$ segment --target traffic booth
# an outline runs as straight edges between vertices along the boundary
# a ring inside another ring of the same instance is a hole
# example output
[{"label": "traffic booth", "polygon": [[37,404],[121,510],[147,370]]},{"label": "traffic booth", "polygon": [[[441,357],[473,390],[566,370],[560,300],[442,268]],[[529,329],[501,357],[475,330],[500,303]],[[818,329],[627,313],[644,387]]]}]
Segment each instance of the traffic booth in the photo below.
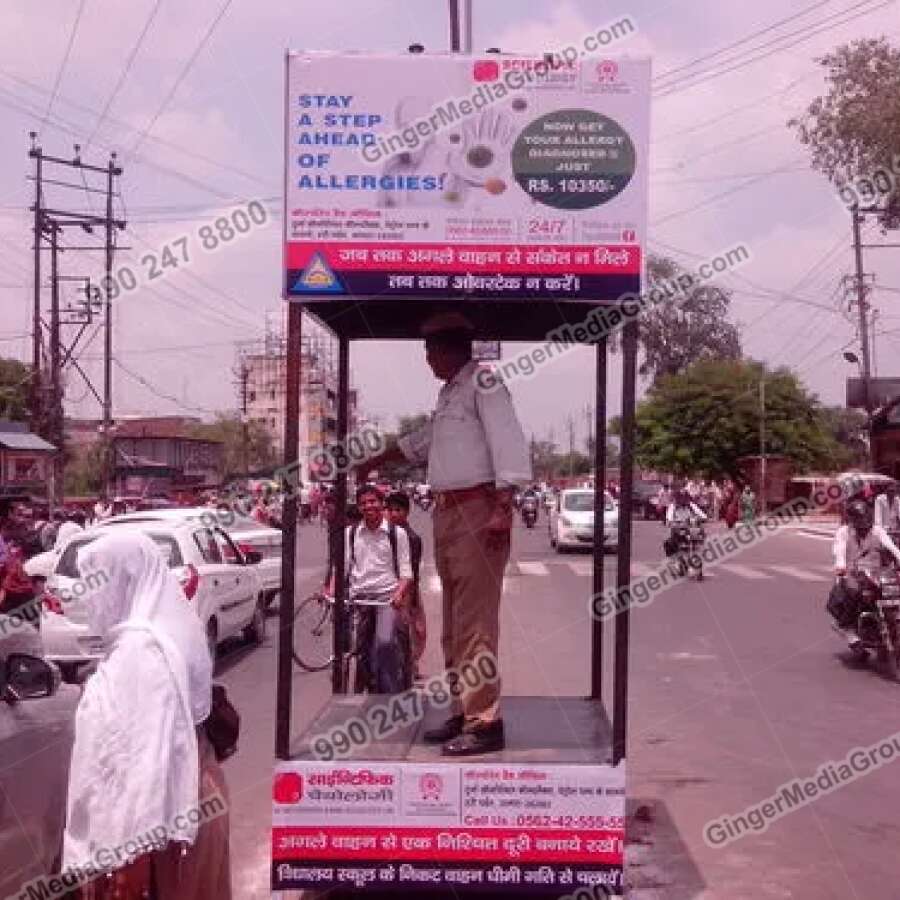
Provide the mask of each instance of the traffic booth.
[{"label": "traffic booth", "polygon": [[[592,596],[583,598],[592,638],[585,697],[503,697],[506,750],[452,761],[420,737],[447,717],[447,698],[430,678],[424,690],[394,697],[351,693],[344,674],[344,585],[336,591],[333,696],[303,733],[293,734],[291,715],[295,682],[292,661],[297,525],[297,496],[285,503],[272,840],[272,890],[354,896],[598,896],[622,894],[626,780],[631,522],[637,335],[646,216],[650,64],[644,59],[562,60],[506,56],[289,53],[286,62],[284,289],[289,308],[285,466],[297,460],[302,310],[334,330],[339,340],[338,442],[347,440],[350,347],[353,340],[418,339],[422,321],[440,311],[459,310],[474,324],[482,341],[521,342],[535,370],[576,344],[593,347],[595,388],[595,510],[604,510],[608,336],[618,333],[623,367],[620,536],[614,583],[604,583],[602,525],[594,529]],[[347,467],[337,472],[338,510],[347,507]],[[344,571],[342,542],[336,566]]]}]

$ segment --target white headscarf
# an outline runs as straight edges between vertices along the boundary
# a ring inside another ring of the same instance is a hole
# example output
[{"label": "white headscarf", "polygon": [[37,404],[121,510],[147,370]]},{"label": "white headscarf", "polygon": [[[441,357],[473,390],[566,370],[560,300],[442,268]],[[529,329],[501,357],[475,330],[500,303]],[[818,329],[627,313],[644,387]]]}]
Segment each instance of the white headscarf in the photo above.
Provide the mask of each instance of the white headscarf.
[{"label": "white headscarf", "polygon": [[54,543],[54,550],[64,547],[72,537],[79,533],[83,532],[83,528],[76,523],[67,521],[61,524],[58,529]]},{"label": "white headscarf", "polygon": [[87,583],[100,586],[85,596],[92,630],[106,640],[106,656],[88,680],[76,713],[75,741],[70,771],[62,866],[67,869],[95,862],[97,852],[118,853],[115,863],[102,863],[115,869],[147,851],[149,837],[166,828],[166,839],[194,843],[198,829],[191,816],[179,816],[196,808],[199,801],[199,763],[195,727],[208,716],[211,703],[212,666],[202,626],[154,541],[142,534],[115,532],[97,539],[78,553],[79,570]]}]

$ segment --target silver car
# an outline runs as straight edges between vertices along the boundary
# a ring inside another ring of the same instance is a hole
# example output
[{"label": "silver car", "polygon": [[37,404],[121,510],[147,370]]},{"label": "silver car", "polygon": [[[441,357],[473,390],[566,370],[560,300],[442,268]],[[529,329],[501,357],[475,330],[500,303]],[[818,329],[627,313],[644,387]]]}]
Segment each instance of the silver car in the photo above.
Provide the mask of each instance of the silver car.
[{"label": "silver car", "polygon": [[74,712],[81,693],[77,687],[61,684],[58,670],[41,657],[39,634],[29,625],[11,627],[9,617],[0,616],[0,686],[0,897],[16,896],[26,882],[58,870],[65,817],[68,771],[74,736]]}]

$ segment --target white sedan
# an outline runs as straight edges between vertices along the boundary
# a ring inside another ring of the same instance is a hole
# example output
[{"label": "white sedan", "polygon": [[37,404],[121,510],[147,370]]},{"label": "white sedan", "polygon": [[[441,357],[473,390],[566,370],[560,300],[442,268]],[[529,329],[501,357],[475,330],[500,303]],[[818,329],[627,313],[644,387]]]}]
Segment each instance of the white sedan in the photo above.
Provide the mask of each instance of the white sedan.
[{"label": "white sedan", "polygon": [[264,525],[252,518],[242,515],[224,506],[220,508],[206,507],[191,507],[142,511],[117,516],[105,521],[103,527],[125,524],[167,523],[189,520],[201,523],[208,527],[217,527],[226,532],[242,552],[249,550],[258,552],[261,558],[257,568],[262,580],[266,606],[279,594],[281,588],[282,534],[281,530]]},{"label": "white sedan", "polygon": [[[559,552],[578,547],[592,547],[594,539],[594,489],[570,489],[561,491],[550,511],[549,522],[549,533],[551,546]],[[619,540],[619,517],[617,504],[608,492],[604,492],[603,533],[603,548],[617,549]]]},{"label": "white sedan", "polygon": [[[189,520],[143,523],[117,523],[116,528],[144,533],[157,544],[183,588],[187,599],[204,624],[211,653],[215,657],[218,644],[226,639],[240,635],[250,642],[261,643],[265,634],[265,599],[262,581],[256,569],[260,557],[254,552],[241,553],[224,531]],[[107,522],[73,538],[56,560],[42,599],[41,628],[45,657],[59,664],[67,676],[72,676],[82,664],[93,662],[102,656],[103,644],[100,636],[92,633],[88,624],[87,594],[98,585],[81,578],[77,566],[77,554],[80,549],[110,530]],[[101,578],[103,573],[95,573],[90,578]]]}]

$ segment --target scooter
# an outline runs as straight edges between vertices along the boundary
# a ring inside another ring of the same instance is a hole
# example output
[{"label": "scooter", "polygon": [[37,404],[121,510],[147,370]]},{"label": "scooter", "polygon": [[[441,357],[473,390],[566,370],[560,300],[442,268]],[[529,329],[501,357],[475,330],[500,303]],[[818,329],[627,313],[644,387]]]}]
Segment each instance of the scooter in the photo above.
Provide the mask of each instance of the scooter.
[{"label": "scooter", "polygon": [[693,517],[686,522],[674,524],[671,531],[670,544],[673,551],[672,555],[676,558],[677,574],[681,577],[687,577],[694,571],[698,581],[703,580],[703,563],[700,551],[705,541],[705,532],[701,522]]}]

